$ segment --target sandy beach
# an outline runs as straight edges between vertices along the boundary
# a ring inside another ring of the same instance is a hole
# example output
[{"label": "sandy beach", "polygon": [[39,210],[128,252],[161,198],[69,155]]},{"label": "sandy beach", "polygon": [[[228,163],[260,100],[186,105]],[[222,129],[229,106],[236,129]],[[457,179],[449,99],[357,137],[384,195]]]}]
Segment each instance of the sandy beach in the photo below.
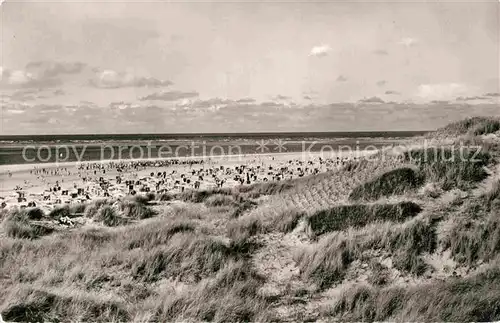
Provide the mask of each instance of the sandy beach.
[{"label": "sandy beach", "polygon": [[178,193],[187,190],[232,187],[238,185],[249,185],[260,182],[287,180],[337,169],[351,159],[356,159],[360,156],[348,156],[328,152],[316,153],[285,153],[221,156],[198,158],[183,157],[163,159],[125,160],[105,160],[97,162],[75,162],[36,164],[6,165],[0,166],[0,197],[3,207],[18,206],[24,207],[35,205],[47,211],[59,205],[84,202],[88,200],[103,198],[120,198],[131,194],[162,193]]}]

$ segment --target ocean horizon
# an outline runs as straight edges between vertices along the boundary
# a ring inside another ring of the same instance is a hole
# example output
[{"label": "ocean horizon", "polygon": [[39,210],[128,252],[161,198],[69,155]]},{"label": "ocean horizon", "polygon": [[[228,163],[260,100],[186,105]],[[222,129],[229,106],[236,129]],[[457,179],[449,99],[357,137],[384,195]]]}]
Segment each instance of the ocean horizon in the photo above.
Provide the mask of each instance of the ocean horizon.
[{"label": "ocean horizon", "polygon": [[88,161],[171,158],[172,157],[191,157],[195,158],[213,156],[247,155],[285,152],[293,153],[333,151],[340,151],[347,148],[351,151],[363,150],[370,146],[379,149],[400,143],[406,139],[425,134],[425,131],[387,131],[385,132],[286,132],[264,133],[248,133],[178,134],[112,134],[106,135],[100,134],[72,135],[0,136],[0,165],[17,165],[21,164]]},{"label": "ocean horizon", "polygon": [[263,139],[328,139],[351,138],[407,138],[422,135],[429,132],[431,130],[423,130],[419,131],[368,131],[338,132],[334,131],[330,132],[264,132],[242,133],[140,133],[118,134],[53,134],[31,135],[0,135],[0,145],[7,143],[38,142],[74,142],[97,141],[125,141],[176,140],[207,140],[211,141],[216,140],[239,140],[252,139],[256,140]]}]

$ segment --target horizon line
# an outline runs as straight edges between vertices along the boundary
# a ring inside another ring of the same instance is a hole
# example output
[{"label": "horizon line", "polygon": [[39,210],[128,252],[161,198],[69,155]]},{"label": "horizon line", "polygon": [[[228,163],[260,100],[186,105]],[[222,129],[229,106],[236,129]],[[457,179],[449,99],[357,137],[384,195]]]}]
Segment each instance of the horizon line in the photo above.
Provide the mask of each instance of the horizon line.
[{"label": "horizon line", "polygon": [[10,134],[0,135],[0,141],[4,138],[23,137],[46,137],[50,136],[55,137],[73,136],[84,137],[111,136],[234,136],[239,135],[243,136],[262,135],[271,135],[288,134],[292,135],[311,134],[369,134],[384,133],[389,134],[393,133],[406,134],[423,134],[438,130],[436,129],[428,129],[426,130],[366,130],[344,131],[274,131],[252,132],[193,132],[179,133],[175,132],[171,133],[80,133],[74,134],[70,133],[62,134],[52,134],[48,133],[44,134]]}]

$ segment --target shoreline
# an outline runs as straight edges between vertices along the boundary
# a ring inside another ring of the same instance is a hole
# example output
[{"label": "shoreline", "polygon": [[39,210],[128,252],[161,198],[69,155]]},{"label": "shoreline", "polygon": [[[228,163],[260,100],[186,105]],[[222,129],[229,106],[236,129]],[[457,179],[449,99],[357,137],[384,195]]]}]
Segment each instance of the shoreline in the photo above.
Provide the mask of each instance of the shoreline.
[{"label": "shoreline", "polygon": [[[3,175],[9,173],[17,173],[27,171],[34,168],[43,169],[41,168],[49,169],[61,167],[75,167],[80,165],[95,164],[99,163],[102,164],[130,162],[158,161],[175,160],[212,160],[220,162],[223,161],[243,161],[248,158],[271,157],[289,157],[293,159],[301,158],[305,160],[312,158],[322,157],[326,158],[339,157],[351,157],[355,151],[350,153],[339,151],[317,151],[313,152],[282,152],[266,153],[246,154],[224,155],[198,156],[186,156],[159,158],[118,159],[113,159],[86,161],[57,162],[43,163],[9,164],[11,165],[0,165],[0,174]],[[358,157],[362,157],[368,154],[366,152],[361,152]],[[376,153],[379,151],[373,151],[370,153]]]}]

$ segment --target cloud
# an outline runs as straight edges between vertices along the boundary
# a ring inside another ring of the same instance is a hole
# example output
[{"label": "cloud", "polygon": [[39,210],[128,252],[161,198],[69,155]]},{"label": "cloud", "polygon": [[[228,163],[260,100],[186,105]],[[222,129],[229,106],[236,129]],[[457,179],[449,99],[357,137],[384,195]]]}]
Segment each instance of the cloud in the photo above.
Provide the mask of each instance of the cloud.
[{"label": "cloud", "polygon": [[191,98],[198,97],[199,94],[196,92],[192,92],[170,91],[165,91],[163,92],[159,92],[148,95],[140,98],[141,101],[148,100],[174,101]]},{"label": "cloud", "polygon": [[256,100],[252,98],[241,98],[243,99],[239,99],[235,102],[240,103],[252,103],[256,102]]},{"label": "cloud", "polygon": [[85,65],[82,63],[66,63],[44,62],[33,62],[28,64],[24,70],[12,70],[4,67],[0,67],[0,72],[1,76],[0,85],[3,88],[10,88],[14,89],[25,88],[47,88],[56,86],[61,84],[62,80],[58,77],[63,74],[74,74],[81,71]]},{"label": "cloud", "polygon": [[27,72],[22,70],[11,70],[6,68],[0,67],[0,76],[1,74],[0,84],[4,87],[21,88],[27,86],[36,82],[34,76]]},{"label": "cloud", "polygon": [[25,109],[11,108],[5,108],[4,110],[3,108],[3,113],[14,115],[19,114],[23,114],[27,111]]},{"label": "cloud", "polygon": [[236,104],[236,101],[230,100],[229,99],[213,98],[205,100],[188,100],[185,97],[186,101],[178,103],[177,106],[185,108],[200,109],[212,109],[217,110],[221,108],[226,107],[231,104]]},{"label": "cloud", "polygon": [[304,94],[303,99],[308,100],[313,100],[313,98],[311,96],[305,95]]},{"label": "cloud", "polygon": [[140,77],[128,72],[119,72],[112,70],[97,70],[93,79],[90,80],[90,84],[98,88],[111,89],[127,87],[165,87],[174,84],[170,81],[160,80],[155,78],[149,77]]},{"label": "cloud", "polygon": [[339,75],[336,80],[338,82],[346,82],[348,80],[345,76],[341,75]]},{"label": "cloud", "polygon": [[11,94],[11,95],[6,94],[2,95],[10,100],[22,102],[26,101],[35,100],[36,96],[34,95],[39,92],[36,90],[28,89],[24,89],[22,90],[18,90]]},{"label": "cloud", "polygon": [[31,62],[26,65],[26,70],[33,75],[38,79],[46,78],[53,78],[60,75],[67,74],[76,74],[81,72],[86,66],[86,64],[79,62],[65,62],[43,61],[38,61],[36,62]]},{"label": "cloud", "polygon": [[388,52],[385,50],[379,49],[372,52],[375,53],[373,54],[384,56],[388,55]]},{"label": "cloud", "polygon": [[[97,68],[92,69],[82,62],[65,62],[43,61],[29,62],[23,70],[14,70],[0,67],[0,72],[1,76],[0,85],[3,88],[19,89],[22,88],[36,88],[40,89],[53,87],[68,82],[76,82],[80,85],[91,85],[98,88],[109,89],[127,87],[149,87],[156,88],[170,86],[172,82],[149,77],[139,76],[129,72],[119,72],[108,69],[104,70]],[[53,95],[61,95],[55,93]]]},{"label": "cloud", "polygon": [[110,108],[115,109],[124,110],[122,109],[139,108],[140,106],[141,105],[131,103],[129,102],[120,101],[118,102],[111,102],[109,105]]},{"label": "cloud", "polygon": [[310,51],[309,56],[319,57],[323,57],[328,55],[328,54],[331,50],[330,46],[328,45],[322,44],[324,45],[314,46]]},{"label": "cloud", "polygon": [[376,82],[376,85],[380,87],[381,87],[387,84],[387,81],[385,80],[380,80]]},{"label": "cloud", "polygon": [[385,91],[385,94],[388,95],[400,95],[401,93],[397,91],[392,90],[389,90]]},{"label": "cloud", "polygon": [[280,95],[277,95],[271,99],[278,101],[289,100],[292,98],[287,96],[282,95],[278,94]]},{"label": "cloud", "polygon": [[[430,103],[420,104],[411,103],[373,104],[361,105],[350,103],[317,104],[309,103],[304,106],[280,104],[273,102],[243,104],[233,100],[214,98],[200,101],[207,102],[231,102],[226,108],[174,109],[172,103],[152,102],[132,108],[133,102],[113,102],[115,106],[128,106],[122,109],[115,109],[78,104],[64,105],[10,103],[2,105],[1,110],[7,121],[3,125],[3,134],[22,134],[57,133],[61,134],[80,133],[161,133],[168,129],[172,132],[251,132],[290,131],[330,131],[333,127],[339,131],[421,130],[437,128],[451,122],[475,115],[485,116],[498,114],[498,104],[461,105],[451,102],[440,107]],[[58,124],[55,128],[51,123]]]},{"label": "cloud", "polygon": [[417,92],[417,96],[429,100],[452,100],[458,96],[462,96],[468,91],[468,87],[464,84],[454,83],[438,83],[436,84],[423,84],[419,86]]},{"label": "cloud", "polygon": [[461,96],[456,98],[457,101],[466,101],[483,100],[488,100],[488,98],[484,96],[473,96],[467,97]]},{"label": "cloud", "polygon": [[97,105],[93,102],[85,100],[81,100],[80,103],[81,105],[90,106],[95,106]]},{"label": "cloud", "polygon": [[401,45],[405,45],[403,46],[410,47],[415,46],[418,42],[418,40],[416,38],[406,37],[404,38],[402,38],[398,43]]},{"label": "cloud", "polygon": [[357,102],[362,103],[375,103],[380,104],[385,103],[385,101],[378,97],[374,96],[373,97],[361,99]]},{"label": "cloud", "polygon": [[500,93],[498,92],[492,92],[484,94],[484,96],[493,97],[500,97]]},{"label": "cloud", "polygon": [[441,105],[448,104],[451,102],[447,100],[433,100],[429,103],[434,104],[439,104]]}]

